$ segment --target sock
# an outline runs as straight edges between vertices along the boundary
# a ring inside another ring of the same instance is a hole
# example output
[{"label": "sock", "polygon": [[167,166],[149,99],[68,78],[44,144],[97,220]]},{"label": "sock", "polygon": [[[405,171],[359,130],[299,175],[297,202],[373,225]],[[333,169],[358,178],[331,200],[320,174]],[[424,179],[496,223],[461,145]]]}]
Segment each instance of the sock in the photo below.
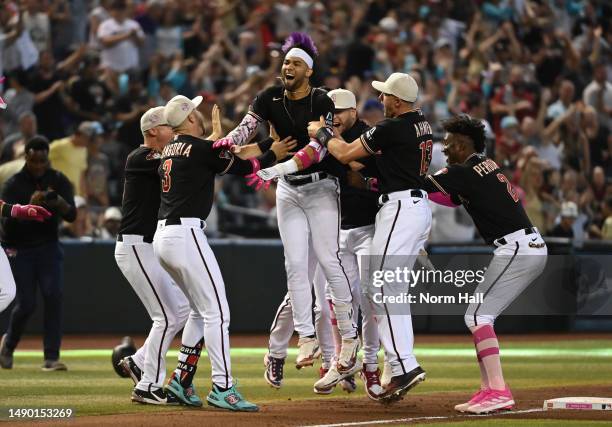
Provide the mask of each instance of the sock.
[{"label": "sock", "polygon": [[357,338],[357,327],[353,320],[353,315],[352,304],[338,303],[334,303],[332,306],[335,317],[337,322],[337,326],[342,339],[349,339],[351,340]]},{"label": "sock", "polygon": [[480,356],[479,356],[477,348],[475,344],[475,350],[477,358],[481,376],[481,383],[480,387],[483,391],[484,390],[488,388],[488,377],[484,365]]},{"label": "sock", "polygon": [[506,388],[500,361],[499,350],[499,344],[496,335],[492,326],[487,324],[479,327],[473,330],[473,336],[478,358],[480,359],[484,369],[489,389],[496,390],[503,390]]},{"label": "sock", "polygon": [[374,364],[374,363],[371,364],[367,363],[369,364],[364,364],[365,368],[367,372],[376,372],[378,369],[378,364]]},{"label": "sock", "polygon": [[204,339],[202,338],[193,348],[182,344],[179,353],[177,367],[174,372],[175,377],[178,378],[183,387],[187,387],[191,385],[197,368],[197,364],[203,347]]},{"label": "sock", "polygon": [[333,338],[334,342],[335,352],[335,356],[338,357],[340,353],[342,343],[342,339],[340,333],[338,329],[337,322],[333,309],[333,305],[331,300],[327,300],[329,304],[330,308],[331,321]]}]

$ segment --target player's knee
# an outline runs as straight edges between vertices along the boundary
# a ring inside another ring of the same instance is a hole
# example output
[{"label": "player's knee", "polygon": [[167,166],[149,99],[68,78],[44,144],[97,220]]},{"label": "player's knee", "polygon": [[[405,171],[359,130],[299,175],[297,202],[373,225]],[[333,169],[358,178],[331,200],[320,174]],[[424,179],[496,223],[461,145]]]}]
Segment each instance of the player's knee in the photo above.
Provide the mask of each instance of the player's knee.
[{"label": "player's knee", "polygon": [[468,328],[471,329],[477,326],[484,325],[489,325],[493,326],[495,317],[488,315],[483,315],[465,314],[464,319],[465,323]]}]

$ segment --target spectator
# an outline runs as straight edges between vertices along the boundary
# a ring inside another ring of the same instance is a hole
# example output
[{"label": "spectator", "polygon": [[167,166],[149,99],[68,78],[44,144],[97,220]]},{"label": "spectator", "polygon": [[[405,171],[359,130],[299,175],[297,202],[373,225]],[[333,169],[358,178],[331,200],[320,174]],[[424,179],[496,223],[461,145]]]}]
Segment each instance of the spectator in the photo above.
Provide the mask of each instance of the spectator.
[{"label": "spectator", "polygon": [[51,49],[51,22],[50,20],[49,11],[44,9],[44,3],[39,0],[25,0],[25,11],[23,14],[23,22],[24,28],[29,34],[32,41],[38,52],[40,52]]},{"label": "spectator", "polygon": [[609,129],[612,129],[612,84],[607,79],[607,70],[606,63],[600,62],[595,67],[593,74],[593,81],[583,90],[583,100],[584,104],[593,107],[598,113],[601,123]]},{"label": "spectator", "polygon": [[547,112],[547,117],[554,119],[564,114],[573,102],[574,101],[575,87],[571,81],[567,80],[563,80],[560,85],[559,90],[559,99],[554,103],[549,106]]},{"label": "spectator", "polygon": [[8,124],[5,130],[8,135],[18,131],[18,122],[23,114],[33,111],[35,100],[34,94],[27,89],[27,75],[23,70],[19,69],[10,73],[8,79],[9,88],[4,95],[5,102],[11,106],[5,110],[6,117]]},{"label": "spectator", "polygon": [[75,196],[76,217],[74,221],[62,223],[60,230],[60,236],[64,238],[68,238],[84,240],[91,240],[94,234],[94,230],[86,200],[80,196]]},{"label": "spectator", "polygon": [[562,237],[572,239],[574,238],[574,234],[573,227],[575,221],[578,216],[578,210],[577,205],[573,202],[569,201],[563,203],[561,208],[560,219],[559,223],[557,224],[549,234],[552,237]]},{"label": "spectator", "polygon": [[119,231],[122,215],[120,209],[117,207],[109,207],[104,211],[103,221],[102,225],[97,233],[97,237],[102,239],[115,240]]},{"label": "spectator", "polygon": [[75,190],[75,195],[87,196],[87,189],[85,172],[88,166],[88,145],[96,143],[97,136],[102,134],[103,130],[100,124],[96,122],[82,122],[73,135],[52,142],[50,148],[49,157],[52,167],[66,175],[73,186]]},{"label": "spectator", "polygon": [[113,108],[114,115],[114,119],[119,122],[119,126],[117,134],[117,139],[123,146],[125,151],[125,155],[138,146],[143,142],[142,134],[140,130],[139,120],[143,113],[153,106],[148,97],[139,74],[134,72],[129,75],[128,91],[117,99]]},{"label": "spectator", "polygon": [[13,219],[4,219],[2,230],[2,247],[11,254],[9,258],[17,289],[16,304],[11,313],[8,329],[4,337],[4,356],[11,356],[21,338],[28,320],[35,310],[37,288],[40,288],[44,305],[44,358],[43,371],[67,370],[66,366],[59,361],[61,340],[63,253],[58,238],[58,224],[61,219],[69,222],[74,221],[76,214],[71,183],[62,173],[51,168],[48,158],[49,148],[48,142],[43,137],[37,137],[30,140],[25,148],[26,156],[25,167],[7,182],[2,193],[2,199],[10,203],[29,204],[39,204],[51,211],[53,216],[42,223],[27,223]]},{"label": "spectator", "polygon": [[28,111],[21,114],[19,118],[19,130],[5,138],[5,139],[2,145],[2,151],[0,155],[0,163],[3,163],[22,157],[26,143],[29,140],[37,134],[37,126],[36,117],[32,112]]},{"label": "spectator", "polygon": [[101,59],[102,67],[113,72],[122,72],[139,68],[138,58],[139,60],[138,47],[144,42],[144,34],[139,24],[135,21],[128,18],[128,9],[126,0],[114,0],[110,6],[110,17],[101,23],[97,31],[97,36],[102,47],[101,54]]},{"label": "spectator", "polygon": [[74,117],[79,120],[103,121],[110,113],[112,93],[106,84],[100,77],[99,69],[100,63],[99,57],[95,55],[91,55],[84,58],[79,75],[71,79],[67,93],[68,99],[66,103]]},{"label": "spectator", "polygon": [[87,145],[87,167],[85,181],[87,192],[87,201],[88,205],[94,208],[103,208],[109,205],[108,183],[110,174],[110,161],[107,155],[99,150],[103,144],[103,131],[101,126],[96,126],[96,133]]}]

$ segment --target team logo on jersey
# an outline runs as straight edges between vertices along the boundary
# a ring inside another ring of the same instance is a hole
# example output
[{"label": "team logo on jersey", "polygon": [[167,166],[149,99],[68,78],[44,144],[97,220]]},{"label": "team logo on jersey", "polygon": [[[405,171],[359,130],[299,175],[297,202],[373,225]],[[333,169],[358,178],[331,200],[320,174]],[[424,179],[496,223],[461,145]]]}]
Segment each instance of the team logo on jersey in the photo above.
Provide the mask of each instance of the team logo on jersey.
[{"label": "team logo on jersey", "polygon": [[328,112],[325,118],[325,120],[326,126],[331,128],[333,125],[333,114],[330,112]]},{"label": "team logo on jersey", "polygon": [[152,151],[148,153],[146,157],[146,160],[156,160],[161,159],[161,153],[160,153],[156,151]]},{"label": "team logo on jersey", "polygon": [[229,159],[228,160],[232,158],[232,154],[227,150],[221,150],[219,153],[219,158],[225,159]]},{"label": "team logo on jersey", "polygon": [[365,133],[365,137],[367,140],[371,140],[372,138],[372,136],[376,129],[376,126],[374,126]]}]

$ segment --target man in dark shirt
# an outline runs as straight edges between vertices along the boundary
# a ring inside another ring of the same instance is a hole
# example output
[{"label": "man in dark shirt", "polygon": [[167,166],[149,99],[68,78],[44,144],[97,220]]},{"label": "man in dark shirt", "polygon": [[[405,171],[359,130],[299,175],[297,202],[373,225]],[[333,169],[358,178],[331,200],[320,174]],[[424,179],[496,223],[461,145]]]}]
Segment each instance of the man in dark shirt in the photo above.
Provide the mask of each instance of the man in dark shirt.
[{"label": "man in dark shirt", "polygon": [[323,120],[309,123],[309,135],[316,138],[332,155],[344,164],[374,154],[379,173],[379,187],[382,194],[379,201],[382,206],[377,214],[369,264],[369,278],[364,283],[377,321],[380,340],[385,350],[386,358],[393,371],[390,382],[378,400],[388,402],[401,399],[406,392],[425,379],[425,372],[418,364],[413,353],[414,340],[409,305],[401,298],[408,293],[408,283],[399,280],[387,281],[382,285],[373,285],[372,277],[376,277],[396,268],[412,268],[427,239],[431,226],[431,211],[426,199],[428,195],[423,191],[424,177],[431,161],[432,137],[431,127],[421,111],[414,106],[418,95],[418,85],[410,75],[395,72],[384,82],[372,82],[373,87],[380,92],[386,118],[351,142],[336,138],[323,125]]},{"label": "man in dark shirt", "polygon": [[285,175],[277,187],[277,206],[279,231],[283,242],[288,291],[293,303],[294,327],[299,336],[296,368],[312,366],[319,346],[312,321],[312,297],[308,272],[308,241],[312,240],[314,252],[328,281],[335,314],[343,341],[342,348],[335,372],[335,383],[360,370],[361,364],[358,355],[359,343],[356,324],[352,320],[352,309],[353,297],[348,279],[337,255],[340,228],[339,187],[336,177],[344,173],[342,166],[332,156],[325,156],[325,152],[316,141],[311,141],[307,131],[308,122],[323,117],[327,128],[331,133],[334,105],[324,90],[311,87],[310,82],[317,50],[309,36],[303,33],[294,33],[284,42],[283,49],[285,56],[281,70],[282,86],[269,87],[258,94],[253,103],[253,107],[238,126],[224,138],[215,143],[215,147],[227,147],[244,144],[254,133],[261,121],[269,121],[281,138],[291,136],[298,141],[299,156],[280,160],[272,169],[276,171],[276,176]]},{"label": "man in dark shirt", "polygon": [[465,321],[473,336],[481,373],[481,388],[468,402],[455,406],[456,411],[480,414],[512,409],[515,403],[509,388],[505,383],[500,362],[499,345],[493,326],[495,319],[526,287],[542,273],[546,264],[547,248],[537,229],[533,227],[522,206],[518,194],[495,162],[481,154],[485,147],[485,137],[484,126],[480,120],[465,116],[457,116],[444,123],[446,134],[443,151],[448,156],[448,166],[434,175],[427,175],[424,186],[429,193],[432,201],[449,206],[463,204],[485,241],[496,246],[493,258],[474,293],[482,302],[470,304],[465,315]]},{"label": "man in dark shirt", "polygon": [[573,226],[578,216],[578,210],[577,206],[574,202],[568,201],[570,202],[563,202],[561,207],[560,218],[560,222],[553,228],[549,234],[552,237],[559,237],[573,239],[574,237]]},{"label": "man in dark shirt", "polygon": [[229,151],[222,149],[212,149],[213,142],[203,139],[204,129],[203,118],[197,107],[203,99],[200,95],[193,100],[179,95],[170,100],[164,109],[164,118],[173,129],[175,137],[162,151],[159,170],[161,181],[161,201],[158,216],[157,230],[154,237],[154,251],[161,264],[187,296],[191,306],[205,320],[203,330],[188,322],[183,333],[178,366],[171,380],[170,386],[174,383],[182,388],[191,386],[201,348],[203,336],[212,366],[212,389],[207,398],[209,404],[219,408],[237,411],[258,411],[257,405],[246,401],[236,389],[231,373],[231,364],[229,350],[229,309],[226,298],[224,282],[217,262],[204,233],[205,221],[211,210],[214,197],[214,181],[217,174],[255,175],[261,166],[269,166],[279,158],[286,156],[288,150],[280,143],[272,144],[271,149],[256,159],[242,160]]},{"label": "man in dark shirt", "polygon": [[43,371],[66,370],[66,366],[58,361],[61,341],[63,251],[58,240],[58,227],[60,219],[70,222],[75,221],[76,215],[72,185],[64,175],[50,167],[48,158],[49,145],[45,137],[34,137],[25,146],[26,163],[23,169],[6,182],[2,198],[6,203],[34,204],[43,206],[52,213],[52,217],[40,223],[28,223],[12,218],[2,219],[2,245],[7,253],[16,282],[17,292],[17,302],[11,314],[8,330],[3,340],[3,351],[12,354],[18,344],[28,320],[35,308],[37,286],[41,291],[45,307],[44,326],[44,362]]},{"label": "man in dark shirt", "polygon": [[[118,266],[144,305],[152,320],[153,324],[144,345],[133,355],[123,359],[118,363],[132,379],[135,386],[132,393],[132,400],[141,403],[164,405],[179,403],[173,394],[166,393],[163,387],[166,371],[166,353],[176,333],[183,328],[189,314],[189,302],[183,293],[160,265],[154,253],[152,242],[155,231],[160,200],[159,162],[163,148],[172,138],[172,130],[164,120],[164,107],[156,107],[147,111],[140,120],[141,131],[144,138],[144,144],[137,148],[128,155],[125,170],[125,179],[122,208],[123,215],[115,249],[115,258]],[[191,388],[192,399],[187,403],[193,406],[201,406],[202,402]],[[202,324],[203,318],[192,319]]]}]

